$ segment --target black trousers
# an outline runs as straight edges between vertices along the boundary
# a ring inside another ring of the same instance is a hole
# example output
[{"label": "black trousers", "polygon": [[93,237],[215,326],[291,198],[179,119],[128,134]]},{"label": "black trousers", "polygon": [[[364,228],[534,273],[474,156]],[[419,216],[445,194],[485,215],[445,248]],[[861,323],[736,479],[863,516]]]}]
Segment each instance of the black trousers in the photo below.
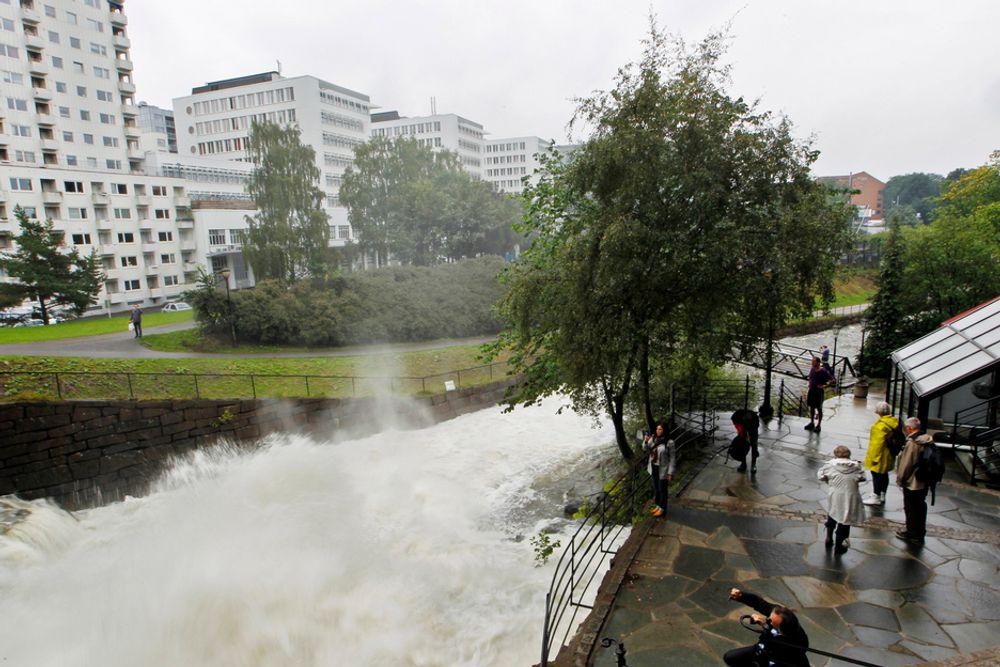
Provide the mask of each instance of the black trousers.
[{"label": "black trousers", "polygon": [[927,488],[919,490],[911,490],[904,488],[903,490],[904,510],[906,522],[906,532],[909,536],[917,538],[924,538],[926,531],[927,506],[926,499],[928,492]]},{"label": "black trousers", "polygon": [[873,485],[873,494],[878,495],[887,491],[889,482],[889,477],[888,473],[877,473],[872,470],[871,474]]},{"label": "black trousers", "polygon": [[141,322],[134,322],[133,325],[134,333],[134,337],[142,337],[142,327]]},{"label": "black trousers", "polygon": [[761,663],[758,660],[757,650],[756,645],[728,650],[723,657],[725,664],[731,667],[760,667]]},{"label": "black trousers", "polygon": [[846,524],[838,524],[833,518],[828,515],[825,526],[829,534],[833,534],[835,528],[836,542],[838,545],[844,542],[849,536],[851,526]]}]

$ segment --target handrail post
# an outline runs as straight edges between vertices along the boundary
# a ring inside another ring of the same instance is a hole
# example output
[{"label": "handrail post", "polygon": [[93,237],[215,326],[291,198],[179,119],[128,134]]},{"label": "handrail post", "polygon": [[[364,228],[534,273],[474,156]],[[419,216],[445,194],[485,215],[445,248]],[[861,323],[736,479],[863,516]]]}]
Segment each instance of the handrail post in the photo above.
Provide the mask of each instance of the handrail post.
[{"label": "handrail post", "polygon": [[546,592],[545,609],[545,615],[543,621],[543,635],[542,642],[541,667],[547,667],[548,661],[548,641],[550,629],[549,625],[550,621],[551,605],[551,590]]}]

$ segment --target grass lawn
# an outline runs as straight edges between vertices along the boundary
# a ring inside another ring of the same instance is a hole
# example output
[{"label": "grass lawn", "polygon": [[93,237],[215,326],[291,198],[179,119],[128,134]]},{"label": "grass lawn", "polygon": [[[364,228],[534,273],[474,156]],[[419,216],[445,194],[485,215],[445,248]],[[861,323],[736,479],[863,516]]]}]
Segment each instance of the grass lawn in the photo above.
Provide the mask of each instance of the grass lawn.
[{"label": "grass lawn", "polygon": [[0,395],[6,399],[91,398],[228,398],[306,396],[363,396],[384,392],[417,394],[443,392],[445,381],[450,380],[460,387],[473,386],[502,378],[506,371],[505,363],[483,368],[477,344],[416,352],[404,352],[352,357],[262,358],[124,359],[41,357],[0,357]]},{"label": "grass lawn", "polygon": [[[36,327],[0,327],[0,345],[5,344],[39,342],[123,332],[127,330],[128,322],[128,315],[124,314],[108,318],[103,317],[83,319]],[[143,314],[143,328],[192,321],[193,311],[180,311],[176,312],[152,312]]]},{"label": "grass lawn", "polygon": [[834,301],[830,304],[829,308],[847,307],[871,302],[877,291],[877,284],[870,276],[859,272],[850,272],[839,277],[835,280],[834,287],[836,296]]}]

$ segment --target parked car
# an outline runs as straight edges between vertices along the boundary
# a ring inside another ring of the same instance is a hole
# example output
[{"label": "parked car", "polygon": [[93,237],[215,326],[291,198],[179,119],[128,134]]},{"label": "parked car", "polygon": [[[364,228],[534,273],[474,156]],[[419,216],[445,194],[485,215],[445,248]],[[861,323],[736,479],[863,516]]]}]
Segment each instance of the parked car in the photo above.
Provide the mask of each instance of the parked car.
[{"label": "parked car", "polygon": [[193,308],[190,305],[184,302],[174,302],[163,305],[162,312],[172,312],[190,310]]},{"label": "parked car", "polygon": [[13,325],[15,327],[27,327],[44,326],[45,322],[41,319],[36,319],[32,318],[21,321]]}]

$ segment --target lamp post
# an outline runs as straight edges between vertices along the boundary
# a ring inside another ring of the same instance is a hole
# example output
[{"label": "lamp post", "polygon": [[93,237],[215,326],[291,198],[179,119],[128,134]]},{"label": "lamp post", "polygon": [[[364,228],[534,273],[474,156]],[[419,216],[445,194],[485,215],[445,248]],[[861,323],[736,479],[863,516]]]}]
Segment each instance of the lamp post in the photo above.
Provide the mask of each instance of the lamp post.
[{"label": "lamp post", "polygon": [[[839,326],[833,326],[832,329],[834,337],[834,343],[832,357],[832,367],[836,370],[837,362],[837,349],[839,334],[841,327]],[[837,381],[838,387],[840,385],[839,378],[836,377],[837,373],[834,369],[834,376]]]},{"label": "lamp post", "polygon": [[226,288],[228,320],[229,320],[231,337],[233,347],[237,346],[236,330],[229,282],[229,278],[231,273],[229,269],[223,269],[216,274],[223,279]]},{"label": "lamp post", "polygon": [[[765,354],[765,384],[763,401],[758,410],[760,418],[766,422],[770,420],[775,412],[771,402],[772,382],[775,307],[774,302],[776,296],[774,292],[773,275],[769,268],[763,274],[767,282],[767,289],[770,300],[768,307],[768,319],[767,346]],[[779,403],[781,398],[779,395]]]}]

